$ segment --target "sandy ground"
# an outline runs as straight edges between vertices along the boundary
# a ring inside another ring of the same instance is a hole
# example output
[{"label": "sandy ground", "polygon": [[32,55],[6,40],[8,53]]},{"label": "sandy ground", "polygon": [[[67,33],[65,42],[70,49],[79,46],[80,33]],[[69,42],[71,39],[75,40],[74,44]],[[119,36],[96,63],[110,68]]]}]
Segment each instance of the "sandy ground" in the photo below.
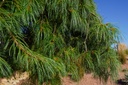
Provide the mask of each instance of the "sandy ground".
[{"label": "sandy ground", "polygon": [[[63,80],[63,85],[105,85],[101,82],[100,81],[100,80],[93,78],[92,74],[85,74],[83,78],[78,82],[75,82],[71,81],[69,77],[65,77]],[[115,83],[108,81],[106,85],[115,85]]]},{"label": "sandy ground", "polygon": [[[72,80],[68,77],[66,77],[62,79],[63,83],[61,84],[66,85],[104,85],[106,84],[102,84],[104,83],[100,82],[100,80],[94,78],[92,74],[85,74],[81,80],[79,82],[75,82],[71,81]],[[121,65],[122,69],[119,73],[119,78],[117,79],[124,79],[125,77],[125,72],[121,71],[124,70],[128,70],[128,63]],[[117,84],[109,79],[106,85],[112,85],[117,85]]]},{"label": "sandy ground", "polygon": [[[91,74],[85,74],[82,79],[78,82],[74,82],[68,77],[66,77],[62,78],[62,85],[104,85],[106,84],[101,83],[100,80],[93,78],[93,75]],[[28,74],[26,73],[18,74],[18,72],[15,76],[15,77],[16,78],[12,77],[9,79],[4,79],[6,78],[0,79],[0,85],[21,85],[21,84],[24,80],[28,78]],[[123,79],[125,76],[124,77],[125,73],[126,72],[120,71],[119,74],[119,78],[117,79]],[[128,63],[125,64],[121,66],[122,68],[122,70],[126,70],[127,69],[128,71]],[[109,79],[106,85],[117,85],[115,84],[117,83],[110,81],[110,79]]]}]

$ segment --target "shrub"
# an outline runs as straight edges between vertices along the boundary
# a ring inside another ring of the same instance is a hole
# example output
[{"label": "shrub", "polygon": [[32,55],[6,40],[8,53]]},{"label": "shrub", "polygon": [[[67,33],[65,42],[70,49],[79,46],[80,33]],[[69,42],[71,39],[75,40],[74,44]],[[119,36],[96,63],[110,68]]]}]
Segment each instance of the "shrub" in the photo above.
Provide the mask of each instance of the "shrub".
[{"label": "shrub", "polygon": [[128,56],[128,49],[125,50],[125,51]]},{"label": "shrub", "polygon": [[122,64],[126,63],[127,59],[126,56],[127,58],[127,54],[126,51],[127,53],[126,45],[124,44],[118,44],[118,50],[119,60],[120,60]]}]

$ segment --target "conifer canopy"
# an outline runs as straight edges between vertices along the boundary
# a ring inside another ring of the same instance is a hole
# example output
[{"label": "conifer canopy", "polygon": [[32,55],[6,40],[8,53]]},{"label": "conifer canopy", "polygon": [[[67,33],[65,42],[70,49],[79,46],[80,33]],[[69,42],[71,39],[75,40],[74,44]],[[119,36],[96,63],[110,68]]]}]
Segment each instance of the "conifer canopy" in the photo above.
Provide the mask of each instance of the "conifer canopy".
[{"label": "conifer canopy", "polygon": [[102,19],[96,11],[96,7],[93,0],[1,0],[0,3],[0,77],[7,77],[11,76],[14,71],[18,70],[22,71],[26,71],[30,74],[30,78],[38,82],[39,85],[45,82],[45,83],[53,85],[60,85],[61,83],[60,81],[61,77],[66,76],[70,74],[72,79],[78,81],[82,77],[84,73],[91,72],[96,76],[102,80],[106,81],[109,76],[114,80],[117,76],[118,72],[119,64],[118,58],[115,51],[112,47],[112,45],[118,43],[119,34],[118,29],[109,23],[105,24],[102,21]]}]

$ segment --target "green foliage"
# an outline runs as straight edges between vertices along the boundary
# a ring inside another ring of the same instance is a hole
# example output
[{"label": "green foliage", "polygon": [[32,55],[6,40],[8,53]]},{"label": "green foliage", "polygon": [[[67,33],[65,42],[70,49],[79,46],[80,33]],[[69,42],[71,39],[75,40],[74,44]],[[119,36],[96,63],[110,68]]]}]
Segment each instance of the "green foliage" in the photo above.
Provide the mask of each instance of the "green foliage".
[{"label": "green foliage", "polygon": [[0,57],[0,77],[8,77],[12,75],[12,70],[10,66],[4,59]]},{"label": "green foliage", "polygon": [[113,49],[109,49],[108,51],[99,56],[100,55],[96,56],[99,57],[100,62],[94,65],[95,67],[94,71],[95,69],[94,73],[95,71],[96,76],[97,75],[102,79],[100,80],[105,79],[103,80],[107,81],[108,77],[111,76],[111,78],[115,80],[117,78],[118,74],[118,70],[113,70],[118,68],[119,69],[120,64],[118,60],[118,56],[116,56],[116,54],[114,50]]},{"label": "green foliage", "polygon": [[101,17],[96,13],[96,9],[93,0],[35,0],[4,0],[0,2],[0,55],[4,55],[0,57],[0,73],[1,77],[6,76],[11,76],[12,70],[19,70],[26,71],[30,74],[30,78],[36,83],[40,84],[45,82],[46,84],[57,85],[61,84],[60,80],[62,76],[70,74],[72,79],[77,81],[83,76],[85,72],[92,72],[102,80],[107,80],[109,76],[114,79],[115,79],[118,73],[119,63],[116,53],[111,47],[113,44],[117,44],[119,37],[118,35],[119,33],[117,29],[109,23],[103,24]]}]

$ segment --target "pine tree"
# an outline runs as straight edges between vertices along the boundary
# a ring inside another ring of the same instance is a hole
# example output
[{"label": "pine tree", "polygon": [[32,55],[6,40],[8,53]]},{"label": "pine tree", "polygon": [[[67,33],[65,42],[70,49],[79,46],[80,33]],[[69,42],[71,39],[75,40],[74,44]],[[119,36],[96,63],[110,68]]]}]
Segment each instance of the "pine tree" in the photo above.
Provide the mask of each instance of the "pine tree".
[{"label": "pine tree", "polygon": [[61,84],[60,79],[63,76],[70,74],[72,79],[78,80],[82,77],[85,72],[91,72],[102,80],[107,80],[109,76],[113,79],[115,79],[118,73],[119,63],[118,58],[115,51],[112,47],[112,45],[118,43],[119,34],[118,29],[109,23],[105,24],[102,22],[102,18],[97,13],[95,4],[93,0],[4,0],[0,2],[0,77],[6,77],[11,76],[13,72],[17,70],[26,71],[30,74],[30,78],[35,80],[35,83],[37,80],[39,85],[44,82],[49,83],[53,85]]}]

